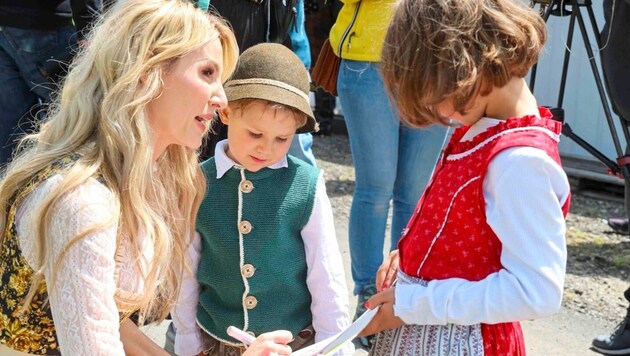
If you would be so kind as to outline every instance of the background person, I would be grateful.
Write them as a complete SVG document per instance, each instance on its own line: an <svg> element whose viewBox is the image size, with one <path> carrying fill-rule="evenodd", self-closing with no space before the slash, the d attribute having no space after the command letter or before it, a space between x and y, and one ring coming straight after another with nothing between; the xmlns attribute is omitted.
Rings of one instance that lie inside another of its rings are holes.
<svg viewBox="0 0 630 356"><path fill-rule="evenodd" d="M601 52L602 66L613 109L627 126L630 121L630 63L627 59L630 55L630 38L627 30L630 23L630 0L604 0L604 15L606 21L601 36L602 43L604 47ZM609 335L601 335L594 338L591 345L594 349L605 354L630 355L630 305L626 314L622 320ZM618 233L628 234L628 217L609 219L608 224ZM624 293L625 298L630 304L630 287Z"/></svg>
<svg viewBox="0 0 630 356"><path fill-rule="evenodd" d="M338 12L343 4L338 0L305 0L306 30L311 51L311 63L315 63L326 39L328 39L330 31L335 21ZM336 97L332 94L327 92L318 86L314 91L315 101L314 113L319 125L319 131L314 134L324 136L332 134L332 128L334 116L334 110L336 106Z"/></svg>
<svg viewBox="0 0 630 356"><path fill-rule="evenodd" d="M395 249L401 233L430 177L446 137L447 129L438 125L425 129L414 129L401 124L396 111L391 105L378 70L381 59L380 55L388 24L393 14L395 0L375 1L345 0L330 34L330 42L336 55L342 58L338 79L337 88L349 137L356 177L354 194L350 213L349 232L352 277L354 282L354 294L358 295L356 318L365 311L364 302L376 292L375 273L383 261L383 249L390 201L393 207L390 249ZM367 340L361 340L365 347Z"/></svg>

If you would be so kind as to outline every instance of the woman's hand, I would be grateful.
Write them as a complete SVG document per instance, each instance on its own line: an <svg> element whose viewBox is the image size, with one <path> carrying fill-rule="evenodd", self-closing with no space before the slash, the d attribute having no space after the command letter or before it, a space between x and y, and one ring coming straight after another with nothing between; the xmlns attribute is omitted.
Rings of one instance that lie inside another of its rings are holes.
<svg viewBox="0 0 630 356"><path fill-rule="evenodd" d="M159 346L143 333L137 325L131 320L127 318L120 325L120 338L123 344L125 354L129 356L145 356L161 355L168 356L168 353L163 348Z"/></svg>
<svg viewBox="0 0 630 356"><path fill-rule="evenodd" d="M271 332L262 334L255 339L254 343L250 344L243 356L290 355L292 351L290 347L286 345L292 340L292 335L289 331L281 330Z"/></svg>
<svg viewBox="0 0 630 356"><path fill-rule="evenodd" d="M399 264L399 255L398 250L393 250L387 257L379 268L376 274L376 281L377 291L380 292L392 286L393 282L395 281Z"/></svg>
<svg viewBox="0 0 630 356"><path fill-rule="evenodd" d="M366 305L370 310L378 305L381 306L378 312L366 327L358 336L365 336L372 335L387 329L393 329L404 325L404 322L399 318L394 315L393 307L395 299L395 287L392 287L371 297L367 302Z"/></svg>

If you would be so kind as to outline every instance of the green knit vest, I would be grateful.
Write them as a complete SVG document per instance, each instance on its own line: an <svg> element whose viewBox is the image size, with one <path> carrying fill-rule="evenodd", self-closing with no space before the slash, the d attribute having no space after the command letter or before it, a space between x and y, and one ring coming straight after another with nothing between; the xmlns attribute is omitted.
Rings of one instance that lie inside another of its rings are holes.
<svg viewBox="0 0 630 356"><path fill-rule="evenodd" d="M215 159L211 158L201 165L207 180L207 194L199 210L196 227L201 236L202 248L197 274L197 279L201 287L196 321L209 334L220 340L238 343L226 334L227 327L232 325L252 332L256 335L278 329L287 329L295 335L306 326L312 323L312 316L310 311L311 297L306 284L307 265L301 231L311 216L319 171L315 168L289 156L288 167L277 169L266 168L254 173L245 170L245 179L254 184L251 192L242 192L242 221L251 223L251 231L242 235L243 251L243 265L240 259L238 215L239 195L239 185L242 181L240 169L232 168L217 180ZM246 277L242 269L244 265L253 265L253 275ZM247 304L246 296L255 298L255 305ZM244 295L247 282L250 291Z"/></svg>

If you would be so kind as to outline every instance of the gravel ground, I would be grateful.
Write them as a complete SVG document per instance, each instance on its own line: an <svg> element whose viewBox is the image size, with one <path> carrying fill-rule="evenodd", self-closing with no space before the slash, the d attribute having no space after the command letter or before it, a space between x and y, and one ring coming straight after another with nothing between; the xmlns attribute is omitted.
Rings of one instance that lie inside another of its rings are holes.
<svg viewBox="0 0 630 356"><path fill-rule="evenodd" d="M628 286L628 276L630 272L630 238L612 232L604 220L610 216L623 216L622 198L620 194L603 193L580 189L580 181L571 179L573 198L567 222L567 241L568 253L567 276L565 284L564 307L609 322L619 321L624 315L627 303L623 297L623 292ZM352 199L354 182L354 173L347 135L334 134L330 136L319 136L315 137L313 150L317 158L319 167L324 170L327 183L327 189L336 215L347 219Z"/></svg>

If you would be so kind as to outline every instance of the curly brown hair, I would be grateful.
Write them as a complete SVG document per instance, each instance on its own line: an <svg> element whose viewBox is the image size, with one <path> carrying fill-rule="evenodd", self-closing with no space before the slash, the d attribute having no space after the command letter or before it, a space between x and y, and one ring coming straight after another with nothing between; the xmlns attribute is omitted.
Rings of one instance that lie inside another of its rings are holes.
<svg viewBox="0 0 630 356"><path fill-rule="evenodd" d="M403 122L413 127L424 127L434 123L448 124L448 119L437 112L435 106L448 98L452 99L456 111L465 114L473 99L479 95L487 95L495 87L502 87L513 77L523 78L536 61L546 41L546 25L538 14L519 0L400 0L387 33L382 53L381 71L388 93L397 106Z"/></svg>

